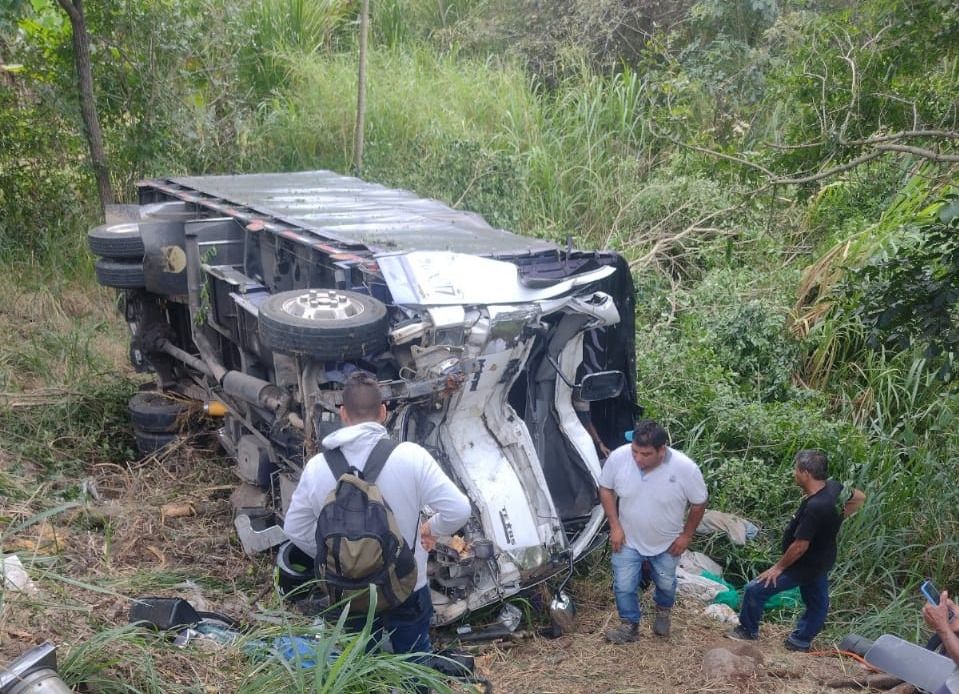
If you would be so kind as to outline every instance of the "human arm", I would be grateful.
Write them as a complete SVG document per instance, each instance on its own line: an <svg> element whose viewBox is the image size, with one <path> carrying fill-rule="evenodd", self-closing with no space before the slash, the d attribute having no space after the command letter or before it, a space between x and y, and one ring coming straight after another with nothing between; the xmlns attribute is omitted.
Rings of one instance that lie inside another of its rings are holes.
<svg viewBox="0 0 959 694"><path fill-rule="evenodd" d="M924 620L940 637L946 651L956 664L959 665L959 635L955 631L957 625L950 623L950 609L954 615L959 613L959 609L956 605L948 596L948 592L942 591L938 605L926 604L922 611Z"/></svg>
<svg viewBox="0 0 959 694"><path fill-rule="evenodd" d="M607 458L610 453L610 449L606 446L590 418L583 424L590 435L595 445L603 458Z"/></svg>
<svg viewBox="0 0 959 694"><path fill-rule="evenodd" d="M610 528L610 541L614 552L619 552L625 540L625 534L618 517L617 500L615 492L611 489L601 486L599 488L599 495L600 501L608 520Z"/></svg>
<svg viewBox="0 0 959 694"><path fill-rule="evenodd" d="M420 449L421 454L419 482L420 506L429 506L434 513L420 528L420 538L427 550L435 535L449 535L457 531L469 520L471 509L469 500L439 466L426 450Z"/></svg>
<svg viewBox="0 0 959 694"><path fill-rule="evenodd" d="M589 403L581 400L574 394L572 400L573 408L580 422L591 438L597 450L603 459L609 456L610 450L605 444L598 432L592 420Z"/></svg>
<svg viewBox="0 0 959 694"><path fill-rule="evenodd" d="M673 556L680 556L687 548L696 529L703 520L708 500L708 490L701 471L699 467L687 459L686 466L682 475L684 491L689 508L683 529L679 536L674 540L666 551Z"/></svg>
<svg viewBox="0 0 959 694"><path fill-rule="evenodd" d="M319 515L319 509L315 508L313 503L317 484L317 473L315 466L308 464L304 470L291 498L290 506L285 515L283 529L286 536L299 548L310 556L315 558L317 551L315 536L317 519Z"/></svg>
<svg viewBox="0 0 959 694"><path fill-rule="evenodd" d="M779 577L784 571L787 568L796 562L808 549L810 544L810 540L800 539L795 539L786 550L778 561L768 569L757 576L756 581L766 586L776 586Z"/></svg>
<svg viewBox="0 0 959 694"><path fill-rule="evenodd" d="M676 538L667 550L672 556L680 556L687 548L691 540L696 529L702 520L707 506L706 502L691 505L686 520L682 533Z"/></svg>
<svg viewBox="0 0 959 694"><path fill-rule="evenodd" d="M843 505L843 517L848 518L859 510L865 501L866 497L862 491L858 489L853 489L851 498Z"/></svg>
<svg viewBox="0 0 959 694"><path fill-rule="evenodd" d="M436 547L436 538L433 534L428 520L425 520L420 523L419 529L420 541L423 547L427 552L431 552Z"/></svg>

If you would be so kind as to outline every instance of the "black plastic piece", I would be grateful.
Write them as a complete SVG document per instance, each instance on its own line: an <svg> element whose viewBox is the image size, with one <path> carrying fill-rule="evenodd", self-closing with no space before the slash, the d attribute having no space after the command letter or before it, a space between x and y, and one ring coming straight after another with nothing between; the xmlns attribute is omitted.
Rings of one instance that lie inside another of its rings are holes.
<svg viewBox="0 0 959 694"><path fill-rule="evenodd" d="M180 598L154 597L143 597L135 600L130 610L129 617L129 622L143 625L148 625L162 631L177 629L194 626L200 622L202 617L187 600Z"/></svg>
<svg viewBox="0 0 959 694"><path fill-rule="evenodd" d="M475 671L475 661L474 656L466 652L455 649L444 649L433 654L430 658L428 666L446 675L459 678L472 676Z"/></svg>

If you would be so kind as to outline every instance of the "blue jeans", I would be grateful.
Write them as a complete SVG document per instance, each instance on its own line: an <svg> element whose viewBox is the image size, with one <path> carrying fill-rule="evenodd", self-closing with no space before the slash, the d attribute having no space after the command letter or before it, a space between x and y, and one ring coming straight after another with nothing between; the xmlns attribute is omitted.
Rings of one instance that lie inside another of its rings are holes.
<svg viewBox="0 0 959 694"><path fill-rule="evenodd" d="M794 629L788 638L792 643L803 648L809 648L814 638L823 628L829 608L828 575L824 573L816 577L801 583L785 574L779 576L775 586L765 586L754 580L749 582L745 588L742 606L739 617L741 627L752 636L757 637L764 606L767 600L774 595L798 586L806 608L797 621Z"/></svg>
<svg viewBox="0 0 959 694"><path fill-rule="evenodd" d="M432 653L432 647L429 634L429 627L433 609L429 588L426 586L413 592L405 602L394 608L385 612L374 621L374 632L377 637L384 631L389 635L393 653Z"/></svg>
<svg viewBox="0 0 959 694"><path fill-rule="evenodd" d="M620 551L612 553L613 588L619 617L623 622L640 623L641 615L638 593L644 561L649 561L652 571L652 579L655 586L653 601L659 607L670 608L674 605L677 582L675 573L680 559L666 552L653 556L645 556L624 544Z"/></svg>

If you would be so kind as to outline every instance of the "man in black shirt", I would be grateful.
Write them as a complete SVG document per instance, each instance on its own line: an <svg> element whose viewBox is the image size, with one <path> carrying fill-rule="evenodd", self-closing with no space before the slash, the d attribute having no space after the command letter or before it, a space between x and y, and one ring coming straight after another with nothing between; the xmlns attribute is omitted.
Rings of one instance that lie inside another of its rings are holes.
<svg viewBox="0 0 959 694"><path fill-rule="evenodd" d="M795 457L794 478L806 496L783 533L782 558L746 585L740 616L740 625L727 634L732 638L742 640L757 640L764 604L773 595L798 586L805 606L793 632L786 638L785 645L788 650L808 651L814 638L824 626L829 605L828 574L836 560L837 550L836 538L843 519L856 511L866 498L860 490L852 489L851 494L838 482L827 479L827 457L822 451L802 450Z"/></svg>

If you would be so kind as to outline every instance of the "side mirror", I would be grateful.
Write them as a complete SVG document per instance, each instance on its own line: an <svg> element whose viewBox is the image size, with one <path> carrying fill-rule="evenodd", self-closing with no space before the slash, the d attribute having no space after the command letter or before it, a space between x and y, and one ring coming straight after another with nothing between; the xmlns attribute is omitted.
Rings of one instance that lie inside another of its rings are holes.
<svg viewBox="0 0 959 694"><path fill-rule="evenodd" d="M618 396L622 390L625 383L625 375L620 371L604 371L586 375L578 386L578 399L587 402L602 400Z"/></svg>

